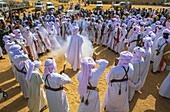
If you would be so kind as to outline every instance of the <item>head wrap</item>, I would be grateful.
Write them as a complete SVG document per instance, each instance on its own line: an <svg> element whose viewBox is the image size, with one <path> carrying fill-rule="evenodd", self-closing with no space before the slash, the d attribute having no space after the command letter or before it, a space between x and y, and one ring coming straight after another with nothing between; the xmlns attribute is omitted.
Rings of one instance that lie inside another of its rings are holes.
<svg viewBox="0 0 170 112"><path fill-rule="evenodd" d="M134 33L139 33L141 28L139 27L141 26L134 26L133 30L134 28Z"/></svg>
<svg viewBox="0 0 170 112"><path fill-rule="evenodd" d="M77 35L76 34L78 33L79 29L79 27L78 26L74 26L73 29L73 34Z"/></svg>
<svg viewBox="0 0 170 112"><path fill-rule="evenodd" d="M118 65L120 66L129 64L131 61L131 60L133 57L132 53L128 51L123 51L122 53L121 51L119 58L117 58L119 61Z"/></svg>
<svg viewBox="0 0 170 112"><path fill-rule="evenodd" d="M4 35L2 40L5 42L10 39L10 36L6 35Z"/></svg>
<svg viewBox="0 0 170 112"><path fill-rule="evenodd" d="M122 28L126 29L127 27L127 26L124 22L122 25Z"/></svg>
<svg viewBox="0 0 170 112"><path fill-rule="evenodd" d="M31 79L32 73L35 69L39 69L41 65L41 61L38 61L37 60L33 61L33 62L29 64L29 66L27 74L25 78L26 81L29 81Z"/></svg>
<svg viewBox="0 0 170 112"><path fill-rule="evenodd" d="M15 52L21 49L21 46L17 44L12 45L9 49L9 51L14 52Z"/></svg>
<svg viewBox="0 0 170 112"><path fill-rule="evenodd" d="M92 73L92 69L95 65L96 64L92 58L90 57L85 57L87 58L83 58L81 61L82 73L82 78L80 79L80 83L78 87L78 93L82 95L83 95L87 92L87 88L89 77L90 77Z"/></svg>
<svg viewBox="0 0 170 112"><path fill-rule="evenodd" d="M142 48L137 46L138 47L135 47L133 51L134 55L133 54L134 58L132 59L139 60L140 60L144 54L145 52L146 51Z"/></svg>
<svg viewBox="0 0 170 112"><path fill-rule="evenodd" d="M56 71L56 63L54 58L48 58L45 62L44 74L47 75L51 73Z"/></svg>

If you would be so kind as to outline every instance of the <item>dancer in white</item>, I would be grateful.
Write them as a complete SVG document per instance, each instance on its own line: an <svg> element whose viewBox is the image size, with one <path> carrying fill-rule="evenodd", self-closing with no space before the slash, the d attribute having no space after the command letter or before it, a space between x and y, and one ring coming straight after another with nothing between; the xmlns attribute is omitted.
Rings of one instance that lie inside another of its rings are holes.
<svg viewBox="0 0 170 112"><path fill-rule="evenodd" d="M78 77L79 83L78 91L80 95L80 99L81 101L78 112L100 112L100 103L99 98L97 85L100 78L108 64L108 61L101 59L96 61L96 63L94 61L92 58L88 57L81 59L81 61L82 71L78 73ZM91 69L95 66L97 62L98 65L99 63L99 67L94 69Z"/></svg>
<svg viewBox="0 0 170 112"><path fill-rule="evenodd" d="M107 75L106 77L106 81L108 85L108 88L106 92L103 104L103 107L106 112L128 112L129 110L128 93L128 86L132 87L137 89L138 88L138 84L136 84L136 85L131 82L131 80L130 80L133 75L134 71L132 64L130 64L130 62L133 56L129 51L124 51L120 53L120 57L118 58L119 62L117 66L113 67Z"/></svg>
<svg viewBox="0 0 170 112"><path fill-rule="evenodd" d="M56 63L54 59L52 58L50 58L46 60L45 65L43 77L45 84L47 98L49 109L50 112L69 112L69 106L65 91L63 85L66 84L70 83L71 81L71 79L65 74L64 73L60 74L56 73Z"/></svg>

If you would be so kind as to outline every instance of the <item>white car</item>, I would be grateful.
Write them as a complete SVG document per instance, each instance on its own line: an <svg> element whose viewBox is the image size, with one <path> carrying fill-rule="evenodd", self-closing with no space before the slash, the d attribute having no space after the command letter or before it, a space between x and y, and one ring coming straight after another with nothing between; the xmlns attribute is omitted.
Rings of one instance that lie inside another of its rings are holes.
<svg viewBox="0 0 170 112"><path fill-rule="evenodd" d="M4 12L8 12L10 9L7 3L5 2L0 1L0 11Z"/></svg>
<svg viewBox="0 0 170 112"><path fill-rule="evenodd" d="M44 9L44 5L43 2L38 1L35 6L35 11L40 11Z"/></svg>
<svg viewBox="0 0 170 112"><path fill-rule="evenodd" d="M53 2L46 2L46 10L48 10L55 9L55 8L52 3Z"/></svg>
<svg viewBox="0 0 170 112"><path fill-rule="evenodd" d="M163 5L168 6L170 6L170 2L167 2L163 3Z"/></svg>
<svg viewBox="0 0 170 112"><path fill-rule="evenodd" d="M103 2L101 1L97 1L96 4L96 8L98 9L102 7L103 7Z"/></svg>

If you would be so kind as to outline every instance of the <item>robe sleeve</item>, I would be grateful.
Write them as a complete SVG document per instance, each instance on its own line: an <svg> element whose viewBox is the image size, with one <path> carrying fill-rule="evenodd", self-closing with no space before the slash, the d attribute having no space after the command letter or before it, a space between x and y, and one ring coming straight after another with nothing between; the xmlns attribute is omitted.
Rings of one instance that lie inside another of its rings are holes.
<svg viewBox="0 0 170 112"><path fill-rule="evenodd" d="M71 81L71 79L67 76L69 75L67 75L63 73L63 75L62 73L59 77L59 80L57 80L57 83L61 85L70 83Z"/></svg>
<svg viewBox="0 0 170 112"><path fill-rule="evenodd" d="M40 85L44 83L42 82L44 82L39 73L37 73L37 80L39 85L40 83Z"/></svg>
<svg viewBox="0 0 170 112"><path fill-rule="evenodd" d="M103 59L99 59L101 60L98 60L95 62L99 64L99 67L93 70L92 74L94 75L92 75L93 79L95 79L98 83L98 81L106 68L108 64L108 61L107 61Z"/></svg>

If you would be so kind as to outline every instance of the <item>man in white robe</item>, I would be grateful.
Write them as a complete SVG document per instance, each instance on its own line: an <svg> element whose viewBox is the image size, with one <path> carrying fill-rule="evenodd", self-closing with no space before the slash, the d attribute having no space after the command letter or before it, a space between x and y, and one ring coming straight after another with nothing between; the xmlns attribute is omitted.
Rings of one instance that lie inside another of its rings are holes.
<svg viewBox="0 0 170 112"><path fill-rule="evenodd" d="M160 21L157 21L151 25L152 30L156 32L155 33L157 32L157 27L162 24L161 23Z"/></svg>
<svg viewBox="0 0 170 112"><path fill-rule="evenodd" d="M90 41L93 41L95 37L95 33L96 27L95 22L93 17L91 21L89 24L88 29L89 35L88 36Z"/></svg>
<svg viewBox="0 0 170 112"><path fill-rule="evenodd" d="M109 37L109 28L108 21L107 19L105 25L104 23L105 26L102 38L103 45L106 46L107 46L108 41Z"/></svg>
<svg viewBox="0 0 170 112"><path fill-rule="evenodd" d="M126 30L127 26L124 22L122 25L121 31L121 35L118 45L118 51L119 55L124 49L125 43L125 41L127 37L126 38L127 32L127 28Z"/></svg>
<svg viewBox="0 0 170 112"><path fill-rule="evenodd" d="M143 32L141 34L143 38L147 35L148 35L151 30L152 32L152 28L149 26L150 27L145 27Z"/></svg>
<svg viewBox="0 0 170 112"><path fill-rule="evenodd" d="M128 40L128 51L133 52L133 49L137 46L137 42L139 42L138 37L140 30L140 26L134 26L133 29L133 33Z"/></svg>
<svg viewBox="0 0 170 112"><path fill-rule="evenodd" d="M144 41L143 39L144 45L145 53L143 57L144 59L144 67L143 65L144 69L143 74L142 73L141 79L141 83L140 87L141 89L144 85L146 78L147 77L150 65L151 53L151 49L153 42L152 43L152 38L147 36L148 37L145 37Z"/></svg>
<svg viewBox="0 0 170 112"><path fill-rule="evenodd" d="M59 49L60 49L60 45L57 39L57 31L56 30L53 22L48 23L50 24L48 28L47 29L48 33L49 31L49 38L51 45L51 50L54 50L52 51Z"/></svg>
<svg viewBox="0 0 170 112"><path fill-rule="evenodd" d="M12 70L14 74L15 79L18 81L16 70L14 66L14 64L12 60L12 52L9 50L11 46L15 44L15 43L16 42L12 41L9 40L5 42L5 48L8 54L9 58L11 62L12 68Z"/></svg>
<svg viewBox="0 0 170 112"><path fill-rule="evenodd" d="M136 20L137 19L133 18L129 20L127 25L127 29L128 33L127 38L130 38L132 35L134 30L133 29L133 28L136 24Z"/></svg>
<svg viewBox="0 0 170 112"><path fill-rule="evenodd" d="M74 71L78 71L76 70L80 68L80 62L82 55L82 51L83 37L79 35L78 34L79 29L78 27L74 27L73 30L73 36L72 34L71 39L65 55L68 61L71 65Z"/></svg>
<svg viewBox="0 0 170 112"><path fill-rule="evenodd" d="M142 56L144 56L145 50L143 48L139 47L135 47L133 51L133 53L134 57L132 58L131 63L133 65L134 69L134 73L133 77L130 78L133 83L136 84L140 79L141 81L141 78L144 74L144 60ZM131 101L135 93L135 89L130 87L129 88L129 101Z"/></svg>
<svg viewBox="0 0 170 112"><path fill-rule="evenodd" d="M14 41L8 40L5 42L5 49L8 54L9 52L10 45L11 46L15 44L15 42Z"/></svg>
<svg viewBox="0 0 170 112"><path fill-rule="evenodd" d="M110 48L108 49L112 49L112 44L114 41L114 34L115 36L114 32L116 24L118 20L115 18L113 18L111 22L109 28L110 26L110 32L108 41L107 46Z"/></svg>
<svg viewBox="0 0 170 112"><path fill-rule="evenodd" d="M51 48L51 44L50 41L48 37L49 37L49 34L47 30L41 25L39 28L39 29L37 33L39 36L44 45L48 52Z"/></svg>
<svg viewBox="0 0 170 112"><path fill-rule="evenodd" d="M31 62L28 57L28 55L23 53L24 52L20 50L21 48L22 47L16 44L14 45L12 45L9 50L12 52L12 60L14 64L15 68L17 72L17 76L19 83L21 87L21 90L23 94L24 98L28 98L29 97L28 94L28 87L27 83L25 79L26 74L28 71L30 61Z"/></svg>
<svg viewBox="0 0 170 112"><path fill-rule="evenodd" d="M128 93L128 86L130 86L137 89L138 85L134 85L131 81L130 79L133 75L134 71L133 67L130 63L131 60L133 56L129 51L124 51L120 53L119 62L117 66L113 67L110 71L106 76L106 80L108 87L108 89L106 91L105 98L104 96L103 109L107 112L128 112L129 110Z"/></svg>
<svg viewBox="0 0 170 112"><path fill-rule="evenodd" d="M25 27L24 30L24 31L23 35L26 40L27 40L26 45L26 47L28 54L29 55L31 60L35 60L38 59L38 52L37 54L38 45L36 43L37 39L35 37L31 32L29 27Z"/></svg>
<svg viewBox="0 0 170 112"><path fill-rule="evenodd" d="M170 78L170 72L166 78L165 78L160 87L159 93L162 97L169 98L170 98L170 80L169 82Z"/></svg>
<svg viewBox="0 0 170 112"><path fill-rule="evenodd" d="M28 91L29 95L28 106L30 112L40 112L44 107L45 109L46 103L46 99L44 90L42 86L43 82L43 81L39 72L39 69L41 65L41 61L36 61L35 59L35 61L31 63L26 76L25 80L27 81L28 85Z"/></svg>
<svg viewBox="0 0 170 112"><path fill-rule="evenodd" d="M88 18L86 18L83 20L82 29L82 34L80 35L87 36L88 36L88 32L89 34L88 30L89 22L88 23Z"/></svg>
<svg viewBox="0 0 170 112"><path fill-rule="evenodd" d="M169 82L170 78L170 72L169 73L168 75L162 83L160 87L159 93L162 97L169 98L170 98L170 80ZM170 71L170 58L170 52L166 52L165 54L164 52L164 60L165 60L167 65L166 68L167 71ZM169 39L170 41L170 38Z"/></svg>
<svg viewBox="0 0 170 112"><path fill-rule="evenodd" d="M108 61L104 60L101 59L96 61L96 63L94 61L92 58L88 57L81 59L82 72L81 70L78 74L79 87L78 85L78 91L80 95L80 99L81 101L80 103L78 112L100 112L100 103L99 98L97 85L100 78L108 64ZM95 66L97 62L98 65L99 63L99 67L94 69L91 69Z"/></svg>
<svg viewBox="0 0 170 112"><path fill-rule="evenodd" d="M162 37L163 35L163 33L164 27L160 25L159 24L158 29L156 33L156 36L153 42L152 50L151 61L154 61L154 56L156 51L156 47L158 39Z"/></svg>
<svg viewBox="0 0 170 112"><path fill-rule="evenodd" d="M59 21L58 17L57 19L56 17L54 25L56 29L57 33L57 36L56 37L59 42L61 41L61 30L60 26L61 28Z"/></svg>
<svg viewBox="0 0 170 112"><path fill-rule="evenodd" d="M45 41L41 40L40 35L38 35L38 33L39 27L35 27L34 30L35 32L33 34L35 37L37 41L36 42L38 46L38 51L37 49L38 55L43 55L41 54L45 53L45 44L42 43Z"/></svg>
<svg viewBox="0 0 170 112"><path fill-rule="evenodd" d="M95 27L97 28L95 37L93 41L93 44L99 45L100 43L101 35L102 23L99 19L97 26Z"/></svg>
<svg viewBox="0 0 170 112"><path fill-rule="evenodd" d="M66 23L66 27L64 28L66 28L65 33L66 31L65 37L66 35L66 40L68 35L69 36L72 35L72 30L73 30L71 22L71 20L72 19L68 18Z"/></svg>
<svg viewBox="0 0 170 112"><path fill-rule="evenodd" d="M119 44L121 36L121 32L122 34L120 24L118 21L115 25L116 25L115 28L114 32L114 36L113 39L114 37L111 48L115 53L118 53L119 47L120 47Z"/></svg>
<svg viewBox="0 0 170 112"><path fill-rule="evenodd" d="M28 54L26 47L26 42L27 44L26 40L22 35L20 30L18 29L16 29L13 31L15 36L14 41L16 44L19 44L24 52L24 53Z"/></svg>
<svg viewBox="0 0 170 112"><path fill-rule="evenodd" d="M49 110L51 112L68 112L70 111L68 101L66 95L66 93L63 86L65 84L67 84L71 82L71 80L67 75L63 73L61 74L56 73L56 63L54 59L52 58L48 58L45 63L44 73L43 75L43 79L45 83L46 93L47 99Z"/></svg>
<svg viewBox="0 0 170 112"><path fill-rule="evenodd" d="M154 56L153 70L151 71L155 73L159 71L163 71L165 69L166 65L166 64L162 59L162 57L164 53L164 49L166 46L167 45L170 43L168 40L168 38L170 38L169 34L170 36L170 30L166 29L163 31L163 37L161 37L157 40L156 45L156 50Z"/></svg>

